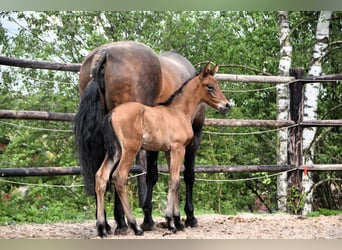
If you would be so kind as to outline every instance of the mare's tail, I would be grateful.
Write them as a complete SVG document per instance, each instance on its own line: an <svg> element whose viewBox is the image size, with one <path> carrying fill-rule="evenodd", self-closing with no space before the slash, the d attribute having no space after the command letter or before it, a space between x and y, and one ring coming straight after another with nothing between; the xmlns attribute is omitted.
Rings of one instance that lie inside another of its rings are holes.
<svg viewBox="0 0 342 250"><path fill-rule="evenodd" d="M105 53L100 53L95 64L91 70L91 79L82 95L79 107L74 119L74 129L76 146L81 169L81 173L84 179L85 189L88 194L95 194L95 175L103 160L105 155L104 141L102 127L104 117L107 112L105 107L101 104L101 96L104 92L104 73L101 72L104 66L106 58Z"/></svg>

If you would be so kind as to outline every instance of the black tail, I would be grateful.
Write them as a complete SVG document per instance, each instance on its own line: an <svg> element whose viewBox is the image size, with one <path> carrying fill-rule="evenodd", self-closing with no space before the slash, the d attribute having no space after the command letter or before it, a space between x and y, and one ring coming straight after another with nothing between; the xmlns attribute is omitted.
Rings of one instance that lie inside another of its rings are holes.
<svg viewBox="0 0 342 250"><path fill-rule="evenodd" d="M79 107L74 120L74 129L76 145L81 169L81 173L83 177L86 191L89 194L95 194L95 175L103 160L105 155L104 141L103 136L102 125L104 117L107 112L105 107L101 103L101 96L104 92L104 76L102 72L106 57L103 53L92 70L92 77L85 90L81 99Z"/></svg>

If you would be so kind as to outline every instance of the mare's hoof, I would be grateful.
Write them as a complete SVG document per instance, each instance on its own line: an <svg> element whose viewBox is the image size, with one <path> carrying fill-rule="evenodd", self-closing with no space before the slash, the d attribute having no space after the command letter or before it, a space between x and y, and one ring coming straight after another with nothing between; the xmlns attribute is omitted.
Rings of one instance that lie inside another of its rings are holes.
<svg viewBox="0 0 342 250"><path fill-rule="evenodd" d="M121 227L116 227L115 232L114 230L114 235L126 235L128 232L128 226L125 226Z"/></svg>
<svg viewBox="0 0 342 250"><path fill-rule="evenodd" d="M185 222L185 226L188 227L196 227L198 226L198 222L196 218L194 217L190 218L187 218Z"/></svg>
<svg viewBox="0 0 342 250"><path fill-rule="evenodd" d="M142 226L140 226L143 231L152 231L154 227L155 223L153 220L149 222L145 222L145 221L140 225Z"/></svg>
<svg viewBox="0 0 342 250"><path fill-rule="evenodd" d="M186 226L182 223L178 224L176 224L176 227L178 231L184 231L185 227Z"/></svg>

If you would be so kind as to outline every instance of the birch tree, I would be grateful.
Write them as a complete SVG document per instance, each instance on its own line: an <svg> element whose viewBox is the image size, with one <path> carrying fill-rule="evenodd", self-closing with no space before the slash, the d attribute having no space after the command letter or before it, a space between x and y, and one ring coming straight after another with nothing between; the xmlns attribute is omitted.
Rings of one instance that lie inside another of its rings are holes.
<svg viewBox="0 0 342 250"><path fill-rule="evenodd" d="M329 42L329 27L332 14L332 11L321 11L319 17L316 30L315 39L315 43L313 49L312 60L310 69L308 74L312 76L318 76L322 74L322 62L324 57L327 53L327 50ZM319 92L321 84L318 82L306 84L305 88L304 115L303 120L317 120L317 115ZM316 127L311 127L309 128L304 128L303 133L303 144L304 160L303 158L304 165L311 165L315 162L313 161L314 151L315 147L313 142L316 132ZM313 184L311 172L303 175L303 190L304 194L306 194L304 207L302 212L304 215L312 211L312 190L310 191Z"/></svg>
<svg viewBox="0 0 342 250"><path fill-rule="evenodd" d="M278 74L282 76L288 76L291 65L291 61L292 47L290 41L290 28L287 11L278 11L278 29L280 48L280 58L278 70ZM277 93L277 120L288 120L289 96L288 84L278 84L276 89ZM277 177L277 192L278 210L285 212L286 210L287 184L287 173L283 173ZM287 133L287 128L284 128L278 131L278 139L277 164L282 165L287 164L287 144L288 138Z"/></svg>

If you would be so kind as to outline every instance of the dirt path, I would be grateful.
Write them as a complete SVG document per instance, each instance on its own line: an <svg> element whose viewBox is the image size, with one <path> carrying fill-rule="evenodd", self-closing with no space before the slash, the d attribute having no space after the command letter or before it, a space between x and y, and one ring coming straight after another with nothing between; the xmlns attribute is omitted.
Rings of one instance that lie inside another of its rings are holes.
<svg viewBox="0 0 342 250"><path fill-rule="evenodd" d="M199 225L195 228L187 228L183 231L172 234L166 229L160 226L164 220L163 218L155 218L157 225L154 231L149 232L145 232L143 236L137 236L131 231L125 236L108 235L107 239L113 239L117 238L122 239L342 239L342 215L336 216L305 217L282 214L242 214L234 216L218 215L204 215L198 216ZM16 225L0 226L0 238L23 239L35 238L44 239L97 239L96 232L95 221L87 221L80 223L33 224ZM141 224L141 218L137 221ZM114 221L109 221L112 225Z"/></svg>

